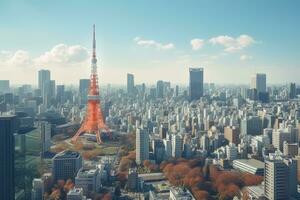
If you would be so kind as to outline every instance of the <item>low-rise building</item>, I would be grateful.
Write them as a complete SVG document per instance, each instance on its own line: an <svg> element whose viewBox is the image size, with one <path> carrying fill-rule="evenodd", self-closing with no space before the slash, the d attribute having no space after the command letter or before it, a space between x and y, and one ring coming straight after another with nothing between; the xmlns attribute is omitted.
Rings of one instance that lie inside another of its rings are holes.
<svg viewBox="0 0 300 200"><path fill-rule="evenodd" d="M70 190L67 195L67 200L87 200L85 196L83 194L83 189L81 188L74 188Z"/></svg>
<svg viewBox="0 0 300 200"><path fill-rule="evenodd" d="M75 179L75 183L76 187L84 189L83 190L83 194L85 195L89 192L96 192L100 189L101 185L101 176L98 168L94 169L87 169L81 168L78 172L76 177Z"/></svg>
<svg viewBox="0 0 300 200"><path fill-rule="evenodd" d="M172 200L195 200L195 199L192 194L189 190L185 188L175 187L171 187L170 190L170 194L169 199Z"/></svg>
<svg viewBox="0 0 300 200"><path fill-rule="evenodd" d="M238 170L252 174L257 175L263 176L264 174L264 162L258 161L260 160L252 159L238 159L233 161L233 168Z"/></svg>

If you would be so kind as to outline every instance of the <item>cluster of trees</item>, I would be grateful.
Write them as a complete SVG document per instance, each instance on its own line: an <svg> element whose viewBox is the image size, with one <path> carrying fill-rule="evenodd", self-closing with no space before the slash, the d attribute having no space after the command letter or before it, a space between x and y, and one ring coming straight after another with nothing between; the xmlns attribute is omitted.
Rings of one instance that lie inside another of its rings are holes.
<svg viewBox="0 0 300 200"><path fill-rule="evenodd" d="M215 165L210 165L209 168L209 172L210 178L213 184L214 189L218 192L220 199L229 199L235 196L239 196L240 192L240 189L244 187L245 186L257 185L261 183L263 181L263 177L247 173L244 173L232 171L222 171L218 169Z"/></svg>
<svg viewBox="0 0 300 200"><path fill-rule="evenodd" d="M122 187L124 187L126 183L127 179L128 173L129 168L137 166L135 161L136 159L136 152L134 151L129 151L127 155L122 157L120 161L118 172L118 176L117 174L118 179L120 182Z"/></svg>
<svg viewBox="0 0 300 200"><path fill-rule="evenodd" d="M92 149L94 150L90 150L84 151L81 153L82 157L86 160L95 160L98 155L99 157L102 153L100 149Z"/></svg>
<svg viewBox="0 0 300 200"><path fill-rule="evenodd" d="M125 152L127 152L135 150L135 145L136 137L135 133L129 133L131 134L121 135L119 140L121 144L121 150Z"/></svg>
<svg viewBox="0 0 300 200"><path fill-rule="evenodd" d="M99 194L94 197L95 200L112 200L112 194L109 192L108 192L104 194Z"/></svg>
<svg viewBox="0 0 300 200"><path fill-rule="evenodd" d="M181 187L185 187L191 190L196 199L202 200L207 199L209 199L209 194L206 189L209 189L211 185L207 180L206 182L205 174L203 166L204 164L203 160L199 159L189 160L181 159L177 159L179 160L174 160L167 162L162 162L160 166L160 168L163 172L166 177L172 185L178 186Z"/></svg>
<svg viewBox="0 0 300 200"><path fill-rule="evenodd" d="M191 160L179 159L167 162L163 162L160 167L164 174L171 184L177 186L181 187L185 187L191 190L196 199L203 200L207 199L211 199L211 195L218 195L218 199L224 200L231 199L235 196L239 196L241 188L245 186L256 185L261 184L263 177L250 174L230 171L222 171L218 169L215 165L204 166L203 160L197 159Z"/></svg>
<svg viewBox="0 0 300 200"><path fill-rule="evenodd" d="M55 146L52 150L54 153L58 153L63 151L67 149L68 149L68 145L64 142L62 143L60 143Z"/></svg>
<svg viewBox="0 0 300 200"><path fill-rule="evenodd" d="M75 184L74 183L71 179L66 180L68 181L60 180L58 180L54 185L51 179L49 179L45 184L45 191L44 198L46 200L66 200L67 198L67 194L70 190L74 188ZM100 193L95 193L93 192L88 194L87 196L91 197L92 199L99 200L112 200L112 195L109 191L105 190Z"/></svg>
<svg viewBox="0 0 300 200"><path fill-rule="evenodd" d="M95 145L92 143L84 143L81 141L77 141L74 145L74 149L78 151L84 151L91 150L95 149Z"/></svg>
<svg viewBox="0 0 300 200"><path fill-rule="evenodd" d="M136 152L134 151L129 151L127 155L122 157L120 161L119 168L119 172L128 172L129 168L137 166L136 165L136 161L135 163L136 156Z"/></svg>
<svg viewBox="0 0 300 200"><path fill-rule="evenodd" d="M44 199L47 200L62 200L66 199L67 194L75 185L71 179L66 180L68 181L60 180L58 180L57 183L52 186L52 188L51 189L51 184L50 182L45 186L46 191L44 195Z"/></svg>
<svg viewBox="0 0 300 200"><path fill-rule="evenodd" d="M143 166L149 170L151 172L158 172L160 170L159 165L153 163L148 160L146 160L143 162Z"/></svg>

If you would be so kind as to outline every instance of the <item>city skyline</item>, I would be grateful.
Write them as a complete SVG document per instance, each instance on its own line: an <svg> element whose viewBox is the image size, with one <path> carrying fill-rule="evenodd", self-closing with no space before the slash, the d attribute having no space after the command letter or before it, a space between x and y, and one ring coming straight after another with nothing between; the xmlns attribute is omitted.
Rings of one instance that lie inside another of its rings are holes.
<svg viewBox="0 0 300 200"><path fill-rule="evenodd" d="M170 1L152 0L110 1L100 0L80 1L0 0L0 137L2 150L0 154L1 200L121 200L126 199L169 200L244 200L265 199L269 200L300 199L300 78L300 41L299 14L300 2L248 0L231 1L219 0L178 0Z"/></svg>
<svg viewBox="0 0 300 200"><path fill-rule="evenodd" d="M297 37L300 31L296 24L299 19L297 12L298 2L289 5L279 2L273 2L270 6L267 2L251 1L253 2L240 1L233 5L228 5L224 2L191 1L182 6L182 2L176 1L172 4L165 2L159 4L142 1L133 1L129 3L99 2L93 1L89 4L64 2L42 3L35 1L0 1L0 10L1 24L0 29L2 33L0 55L0 79L9 79L12 85L23 84L27 83L37 85L37 74L40 69L47 69L51 71L51 77L58 84L78 84L79 79L88 78L90 71L90 64L91 46L89 29L95 23L99 29L98 33L99 77L101 85L108 83L125 85L127 72L134 74L136 83L148 83L155 84L157 80L166 80L172 83L188 85L189 67L204 67L204 82L221 84L226 83L250 84L250 77L256 73L265 73L267 77L267 84L286 84L290 82L299 83L297 75L300 71L298 58L299 54L299 41ZM228 12L229 8L235 10L235 14ZM176 12L181 7L182 13ZM263 9L268 5L271 9ZM63 23L56 23L58 19ZM238 72L238 76L231 77Z"/></svg>

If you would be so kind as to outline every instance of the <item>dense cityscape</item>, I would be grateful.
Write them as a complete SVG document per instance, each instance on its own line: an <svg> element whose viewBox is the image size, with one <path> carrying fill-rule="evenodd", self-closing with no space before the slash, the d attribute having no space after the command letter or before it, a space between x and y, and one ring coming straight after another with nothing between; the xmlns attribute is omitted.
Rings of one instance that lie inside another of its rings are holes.
<svg viewBox="0 0 300 200"><path fill-rule="evenodd" d="M69 88L64 85L56 85L49 70L38 70L38 88L27 84L17 88L11 87L9 80L0 80L1 138L1 175L5 184L1 188L1 199L24 199L41 200L62 199L73 200L96 199L170 199L175 200L192 199L299 199L298 187L300 170L299 146L299 98L300 90L295 83L279 86L267 86L267 74L258 73L249 78L250 86L220 86L213 83L204 83L204 68L189 68L189 87L181 87L164 80L158 80L156 86L149 86L144 83L136 84L133 74L127 73L127 88L114 88L110 85L100 88L101 94L100 99L97 79L96 39L94 31L92 67L91 78L79 80L79 88ZM89 120L96 123L97 128L91 130L85 127ZM96 107L89 104L96 99L98 103ZM96 115L95 120L89 115Z"/></svg>
<svg viewBox="0 0 300 200"><path fill-rule="evenodd" d="M300 200L300 128L299 35L299 3L274 2L271 6L269 1L193 1L116 1L89 1L89 3L64 1L48 2L2 0L0 4L0 159L0 200Z"/></svg>

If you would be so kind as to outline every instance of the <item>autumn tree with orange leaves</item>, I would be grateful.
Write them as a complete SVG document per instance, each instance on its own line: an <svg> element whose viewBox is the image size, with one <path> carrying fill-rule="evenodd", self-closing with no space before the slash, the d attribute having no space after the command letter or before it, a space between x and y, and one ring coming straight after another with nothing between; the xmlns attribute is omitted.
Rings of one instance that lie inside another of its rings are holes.
<svg viewBox="0 0 300 200"><path fill-rule="evenodd" d="M210 194L218 194L218 199L223 200L227 200L231 199L235 196L240 196L240 191L244 186L257 185L261 183L263 179L263 177L250 174L232 171L224 171L220 170L217 166L213 165L205 166L203 160L187 160L180 158L182 159L173 160L166 162L161 163L160 168L163 172L166 177L172 185L184 187L188 188L193 194L197 200L211 199ZM150 164L147 162L143 164Z"/></svg>
<svg viewBox="0 0 300 200"><path fill-rule="evenodd" d="M119 172L126 172L130 169L129 168L136 166L135 159L135 155L136 157L135 151L132 151L128 153L128 155L122 157L119 165Z"/></svg>
<svg viewBox="0 0 300 200"><path fill-rule="evenodd" d="M49 192L46 192L44 195L44 199L47 200L61 200L66 199L66 196L69 191L73 188L74 188L75 185L71 179L66 180L68 181L60 180L58 180L54 185L51 190L49 194Z"/></svg>

